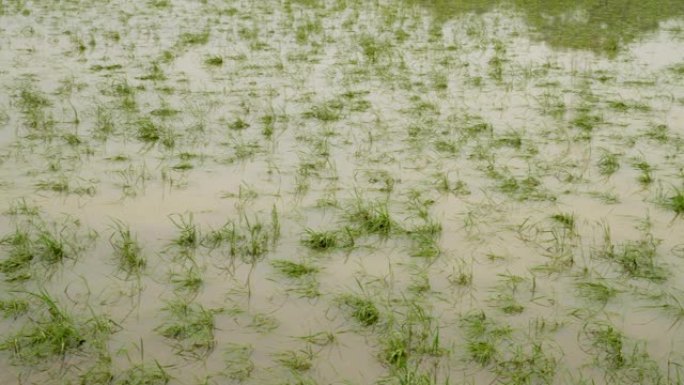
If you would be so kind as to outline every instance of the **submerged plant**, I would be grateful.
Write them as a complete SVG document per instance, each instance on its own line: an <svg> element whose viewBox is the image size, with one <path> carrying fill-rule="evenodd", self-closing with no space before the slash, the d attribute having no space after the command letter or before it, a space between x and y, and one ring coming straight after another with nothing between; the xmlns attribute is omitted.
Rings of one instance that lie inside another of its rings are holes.
<svg viewBox="0 0 684 385"><path fill-rule="evenodd" d="M354 294L347 294L339 297L338 302L344 307L349 309L353 318L357 320L362 326L371 326L377 323L380 318L380 312L371 300Z"/></svg>

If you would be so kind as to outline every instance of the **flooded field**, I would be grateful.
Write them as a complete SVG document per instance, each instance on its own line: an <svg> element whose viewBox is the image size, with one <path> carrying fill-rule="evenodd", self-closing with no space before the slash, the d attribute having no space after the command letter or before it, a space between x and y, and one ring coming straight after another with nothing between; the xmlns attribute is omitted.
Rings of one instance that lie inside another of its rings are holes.
<svg viewBox="0 0 684 385"><path fill-rule="evenodd" d="M9 0L0 2L0 384L83 384L87 385L228 384L293 385L336 384L434 385L461 384L684 384L684 2L677 0L499 0L262 0L35 1Z"/></svg>

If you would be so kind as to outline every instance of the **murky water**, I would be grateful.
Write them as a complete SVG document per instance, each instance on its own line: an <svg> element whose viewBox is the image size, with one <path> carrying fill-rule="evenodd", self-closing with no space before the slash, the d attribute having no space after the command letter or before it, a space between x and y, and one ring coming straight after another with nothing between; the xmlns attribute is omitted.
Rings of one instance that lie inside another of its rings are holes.
<svg viewBox="0 0 684 385"><path fill-rule="evenodd" d="M339 384L553 383L682 384L684 357L684 246L684 160L684 5L678 1L555 1L536 4L528 1L260 1L154 1L140 2L0 2L0 204L2 299L1 384Z"/></svg>

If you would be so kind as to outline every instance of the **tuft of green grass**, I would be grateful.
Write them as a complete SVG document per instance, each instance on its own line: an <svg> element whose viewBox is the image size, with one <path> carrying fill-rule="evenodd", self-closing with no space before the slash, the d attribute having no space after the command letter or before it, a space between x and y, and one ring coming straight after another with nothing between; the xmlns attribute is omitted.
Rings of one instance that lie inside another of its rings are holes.
<svg viewBox="0 0 684 385"><path fill-rule="evenodd" d="M365 202L359 197L357 197L355 204L349 211L347 215L350 221L357 223L360 231L370 234L377 234L385 236L389 235L394 230L399 230L399 226L392 218L386 201Z"/></svg>
<svg viewBox="0 0 684 385"><path fill-rule="evenodd" d="M142 249L137 240L131 232L129 227L120 221L115 221L114 226L114 231L111 236L109 241L114 251L118 264L119 269L126 273L128 276L140 274L146 266L146 260L142 253Z"/></svg>
<svg viewBox="0 0 684 385"><path fill-rule="evenodd" d="M204 60L204 64L208 66L212 66L217 67L221 66L224 64L224 60L222 56L218 55L213 55L206 57Z"/></svg>
<svg viewBox="0 0 684 385"><path fill-rule="evenodd" d="M338 297L338 302L345 308L349 309L351 312L351 316L364 326L371 326L380 321L380 313L372 300L353 294L346 294Z"/></svg>
<svg viewBox="0 0 684 385"><path fill-rule="evenodd" d="M605 176L609 176L613 174L620 168L620 164L618 154L611 153L607 151L604 151L598 161L597 165L600 174Z"/></svg>
<svg viewBox="0 0 684 385"><path fill-rule="evenodd" d="M154 364L141 363L126 370L114 378L113 385L166 385L173 379L162 366L155 359Z"/></svg>
<svg viewBox="0 0 684 385"><path fill-rule="evenodd" d="M551 217L550 218L565 228L569 230L574 230L575 228L575 218L574 214L570 213L558 213L551 215Z"/></svg>
<svg viewBox="0 0 684 385"><path fill-rule="evenodd" d="M684 214L684 190L677 189L675 188L673 194L665 199L664 204L665 207L675 212L677 216Z"/></svg>
<svg viewBox="0 0 684 385"><path fill-rule="evenodd" d="M301 242L306 246L312 249L317 250L326 250L334 248L338 246L339 242L337 233L332 231L317 231L310 229L306 229L306 235L302 238Z"/></svg>
<svg viewBox="0 0 684 385"><path fill-rule="evenodd" d="M280 259L271 261L271 265L280 273L290 278L299 278L308 275L314 274L318 272L318 268L309 265L304 263L298 263Z"/></svg>
<svg viewBox="0 0 684 385"><path fill-rule="evenodd" d="M214 318L215 310L209 310L198 304L194 303L190 303L181 299L175 299L168 302L163 310L169 315L169 319L167 320L157 329L162 336L175 341L174 346L181 355L188 355L197 359L205 357L212 351L215 345L214 331L215 325Z"/></svg>
<svg viewBox="0 0 684 385"><path fill-rule="evenodd" d="M600 256L619 265L623 272L632 278L636 278L645 279L658 282L666 280L669 275L668 271L658 263L657 242L651 237L647 237L638 241L627 242L621 245L614 245L610 244L606 245Z"/></svg>
<svg viewBox="0 0 684 385"><path fill-rule="evenodd" d="M180 46L197 45L203 45L208 43L210 36L209 29L201 32L186 32L182 33L179 37L178 43Z"/></svg>
<svg viewBox="0 0 684 385"><path fill-rule="evenodd" d="M298 372L308 371L312 367L312 362L315 356L309 345L309 349L294 350L290 350L278 353L274 355L275 360L289 369Z"/></svg>
<svg viewBox="0 0 684 385"><path fill-rule="evenodd" d="M607 285L602 282L592 281L585 281L576 283L577 290L580 297L605 305L609 300L617 295L618 290Z"/></svg>
<svg viewBox="0 0 684 385"><path fill-rule="evenodd" d="M0 311L4 318L17 318L17 317L27 313L29 309L29 305L28 301L22 299L12 298L5 300L0 298Z"/></svg>
<svg viewBox="0 0 684 385"><path fill-rule="evenodd" d="M247 380L251 375L255 367L251 357L254 349L249 345L230 343L225 347L224 354L224 361L226 365L226 369L222 373L230 379L241 382Z"/></svg>
<svg viewBox="0 0 684 385"><path fill-rule="evenodd" d="M0 350L11 352L14 359L23 364L36 364L52 358L63 357L68 354L75 354L87 346L103 345L102 339L106 339L111 330L107 322L96 318L83 322L78 321L45 290L38 293L28 293L39 301L40 305L31 321L23 326L21 330L14 334L8 335L0 342Z"/></svg>
<svg viewBox="0 0 684 385"><path fill-rule="evenodd" d="M198 246L200 241L200 236L198 228L194 223L192 213L185 215L181 215L179 214L168 216L174 225L180 232L178 236L172 243L182 248L192 249Z"/></svg>

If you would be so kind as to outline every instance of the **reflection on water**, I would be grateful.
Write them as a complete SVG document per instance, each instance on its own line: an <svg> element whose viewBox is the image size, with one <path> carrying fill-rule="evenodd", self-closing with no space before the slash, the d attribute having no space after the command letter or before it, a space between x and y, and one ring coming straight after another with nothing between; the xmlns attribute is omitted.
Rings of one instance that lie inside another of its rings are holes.
<svg viewBox="0 0 684 385"><path fill-rule="evenodd" d="M523 17L531 28L539 37L552 46L558 48L585 49L610 56L616 54L619 50L646 33L657 30L660 22L684 16L684 1L677 0L505 0L404 0L405 3L417 4L434 12L438 21L443 22L463 13L472 12L479 13L498 8L512 9Z"/></svg>

